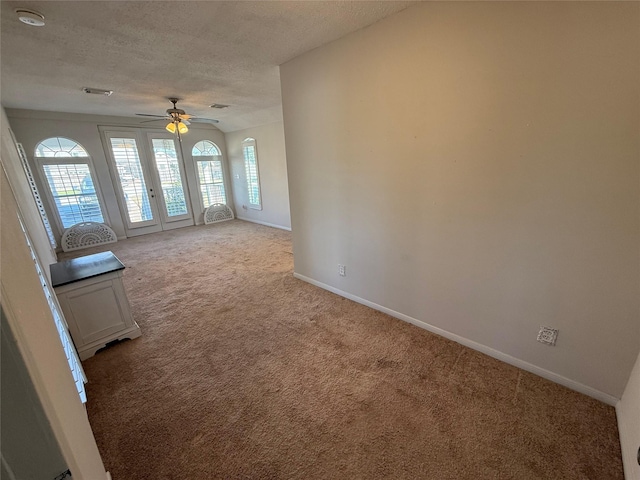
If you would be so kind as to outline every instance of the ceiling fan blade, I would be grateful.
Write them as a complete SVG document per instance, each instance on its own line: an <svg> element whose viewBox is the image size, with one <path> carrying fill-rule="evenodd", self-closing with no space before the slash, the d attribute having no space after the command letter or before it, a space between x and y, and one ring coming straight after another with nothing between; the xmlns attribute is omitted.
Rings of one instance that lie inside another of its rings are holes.
<svg viewBox="0 0 640 480"><path fill-rule="evenodd" d="M201 123L219 123L219 120L215 119L204 118L200 117L191 117L190 121L192 122Z"/></svg>
<svg viewBox="0 0 640 480"><path fill-rule="evenodd" d="M148 120L138 122L142 124L143 123L155 122L164 120L168 120L167 119L163 117L164 118L160 118Z"/></svg>
<svg viewBox="0 0 640 480"><path fill-rule="evenodd" d="M166 118L166 115L158 115L148 114L136 113L137 116L155 117L160 118Z"/></svg>

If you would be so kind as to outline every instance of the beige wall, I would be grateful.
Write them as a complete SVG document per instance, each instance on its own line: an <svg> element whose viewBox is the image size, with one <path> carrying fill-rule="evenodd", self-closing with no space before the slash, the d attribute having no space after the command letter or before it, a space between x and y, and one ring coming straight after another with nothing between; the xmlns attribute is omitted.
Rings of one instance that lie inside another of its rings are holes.
<svg viewBox="0 0 640 480"><path fill-rule="evenodd" d="M614 404L621 395L638 354L640 297L640 191L639 187L640 129L640 4L628 2L499 2L425 2L281 65L284 121L293 231L295 272L299 276L373 305ZM535 342L541 324L561 330L555 348ZM347 277L338 276L337 264L347 265Z"/></svg>
<svg viewBox="0 0 640 480"><path fill-rule="evenodd" d="M622 397L616 408L620 435L625 473L626 479L636 479L640 478L640 467L637 460L638 450L640 447L640 356L639 354Z"/></svg>
<svg viewBox="0 0 640 480"><path fill-rule="evenodd" d="M289 196L287 180L287 170L283 126L282 121L253 128L232 132L225 134L230 162L234 201L238 218L287 229L291 229L291 222L289 208ZM256 139L262 199L262 210L256 210L248 208L248 197L243 155L241 145L243 140L250 137Z"/></svg>

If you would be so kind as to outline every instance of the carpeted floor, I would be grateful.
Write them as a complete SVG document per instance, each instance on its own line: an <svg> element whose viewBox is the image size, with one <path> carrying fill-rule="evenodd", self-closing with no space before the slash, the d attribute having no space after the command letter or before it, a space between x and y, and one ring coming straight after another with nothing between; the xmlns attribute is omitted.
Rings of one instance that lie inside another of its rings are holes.
<svg viewBox="0 0 640 480"><path fill-rule="evenodd" d="M133 313L143 332L142 337L112 346L84 362L89 381L87 410L103 459L114 480L161 479L572 479L614 480L623 478L615 410L604 404L381 313L292 278L291 233L237 220L211 226L192 227L125 240L99 249L74 252L77 256L111 249L126 265L124 279Z"/></svg>

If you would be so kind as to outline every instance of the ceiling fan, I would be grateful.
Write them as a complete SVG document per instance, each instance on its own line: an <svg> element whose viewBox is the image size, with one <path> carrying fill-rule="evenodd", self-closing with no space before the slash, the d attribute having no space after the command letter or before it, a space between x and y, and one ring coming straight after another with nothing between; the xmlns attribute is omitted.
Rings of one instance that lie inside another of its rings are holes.
<svg viewBox="0 0 640 480"><path fill-rule="evenodd" d="M180 99L172 97L167 99L173 104L173 108L166 109L166 115L158 115L137 113L136 116L151 117L156 117L152 120L148 120L148 122L163 120L168 120L169 122L165 128L172 133L177 133L179 138L181 134L188 133L188 127L186 126L196 122L203 123L219 123L219 120L200 117L188 114L182 109L177 108L176 104Z"/></svg>

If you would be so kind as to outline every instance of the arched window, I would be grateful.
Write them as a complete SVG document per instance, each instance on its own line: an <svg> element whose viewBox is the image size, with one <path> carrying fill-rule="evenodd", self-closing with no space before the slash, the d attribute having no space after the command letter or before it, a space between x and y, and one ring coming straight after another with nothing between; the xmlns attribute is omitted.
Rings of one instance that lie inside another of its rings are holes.
<svg viewBox="0 0 640 480"><path fill-rule="evenodd" d="M85 149L76 141L62 137L54 137L41 141L36 148L35 156L40 158L45 157L87 157L89 156Z"/></svg>
<svg viewBox="0 0 640 480"><path fill-rule="evenodd" d="M199 156L220 156L221 152L219 148L212 142L207 140L203 140L195 144L192 150L192 154L194 157Z"/></svg>
<svg viewBox="0 0 640 480"><path fill-rule="evenodd" d="M221 150L213 142L206 140L196 142L192 150L192 156L195 162L203 210L215 203L219 203L226 204L226 194L224 182L224 174Z"/></svg>
<svg viewBox="0 0 640 480"><path fill-rule="evenodd" d="M91 159L84 147L74 140L62 137L53 137L42 141L36 146L34 155L41 168L49 188L49 196L55 206L55 210L59 227L63 230L77 223L90 221L103 223L104 219L91 164Z"/></svg>
<svg viewBox="0 0 640 480"><path fill-rule="evenodd" d="M242 150L244 159L248 193L248 200L249 208L260 210L262 209L261 203L260 180L259 176L258 159L256 145L256 140L253 138L246 138L242 143Z"/></svg>

